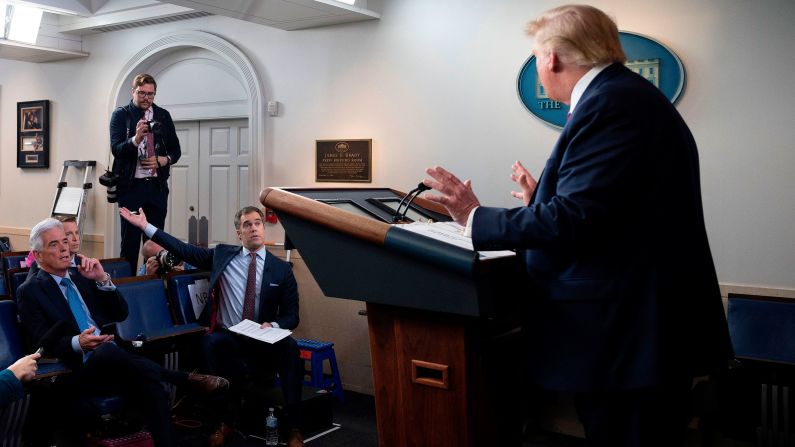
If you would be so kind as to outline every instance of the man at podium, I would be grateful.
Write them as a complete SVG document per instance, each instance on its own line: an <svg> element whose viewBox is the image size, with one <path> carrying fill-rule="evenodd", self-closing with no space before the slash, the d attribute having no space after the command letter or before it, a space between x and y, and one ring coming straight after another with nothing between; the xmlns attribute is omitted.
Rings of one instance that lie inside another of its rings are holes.
<svg viewBox="0 0 795 447"><path fill-rule="evenodd" d="M444 205L457 222L466 226L476 250L521 250L532 287L525 296L530 311L524 317L523 333L527 336L529 373L542 388L576 392L575 405L590 446L679 446L683 445L693 377L726 367L731 348L717 280L706 233L701 198L697 147L687 125L667 98L653 85L624 66L626 60L614 21L592 6L573 5L554 8L528 24L527 33L534 38L538 75L549 97L570 106L569 117L538 181L517 161L513 166L513 179L522 189L513 196L523 199L525 206L508 209L481 206L468 180L464 182L441 167L428 168L425 184L439 192L426 198Z"/></svg>

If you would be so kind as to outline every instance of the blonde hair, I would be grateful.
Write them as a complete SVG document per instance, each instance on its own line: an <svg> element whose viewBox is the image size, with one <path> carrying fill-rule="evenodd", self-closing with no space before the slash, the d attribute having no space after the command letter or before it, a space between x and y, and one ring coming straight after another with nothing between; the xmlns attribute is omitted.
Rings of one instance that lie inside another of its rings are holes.
<svg viewBox="0 0 795 447"><path fill-rule="evenodd" d="M564 62L587 67L615 62L626 63L626 57L619 41L617 25L612 19L599 9L586 5L565 5L547 11L541 16L527 24L526 32L530 37L534 37L539 47L545 50L554 50Z"/></svg>

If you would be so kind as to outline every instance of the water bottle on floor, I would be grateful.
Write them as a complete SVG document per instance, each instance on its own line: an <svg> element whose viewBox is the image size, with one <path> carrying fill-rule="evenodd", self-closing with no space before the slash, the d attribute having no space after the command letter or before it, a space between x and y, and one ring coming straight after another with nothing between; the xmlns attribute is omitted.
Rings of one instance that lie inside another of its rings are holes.
<svg viewBox="0 0 795 447"><path fill-rule="evenodd" d="M279 441L278 426L278 421L275 415L273 407L270 407L268 417L267 415L266 419L265 442L267 446L277 446Z"/></svg>

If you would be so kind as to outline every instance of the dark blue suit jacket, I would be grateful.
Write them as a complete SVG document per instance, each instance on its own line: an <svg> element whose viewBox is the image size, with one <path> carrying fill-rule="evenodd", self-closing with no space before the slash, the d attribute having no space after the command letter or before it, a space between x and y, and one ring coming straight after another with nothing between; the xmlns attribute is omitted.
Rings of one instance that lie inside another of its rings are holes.
<svg viewBox="0 0 795 447"><path fill-rule="evenodd" d="M65 320L69 326L69 330L59 338L53 349L52 356L58 357L72 369L82 368L82 355L73 351L71 344L72 337L80 333L77 323L64 296L55 280L45 270L39 270L36 276L25 281L18 289L17 298L21 323L34 346L38 346L43 335L59 320ZM124 321L128 314L128 306L123 297L116 291L100 291L94 281L85 278L79 274L70 274L70 277L79 291L97 327L114 322Z"/></svg>
<svg viewBox="0 0 795 447"><path fill-rule="evenodd" d="M143 117L143 111L136 106L131 100L127 105L117 108L112 115L110 125L110 132L111 150L114 157L112 171L120 176L117 192L124 193L128 188L130 183L134 176L138 158L138 148L128 140L135 135L135 131L138 121ZM156 134L156 155L163 156L170 156L172 164L176 164L181 155L181 149L173 121L168 111L153 104L153 120L160 122L163 128L161 133ZM170 166L164 166L156 170L161 190L167 195L168 191L167 180L170 174Z"/></svg>
<svg viewBox="0 0 795 447"><path fill-rule="evenodd" d="M266 257L261 284L257 322L276 322L281 328L291 330L297 327L299 323L299 310L297 284L293 274L291 265L269 253ZM199 269L211 270L210 289L214 291L224 270L232 259L241 252L242 246L219 244L215 248L209 249L187 244L158 229L151 239L166 249ZM208 313L213 312L208 318L214 323L218 303L216 301L220 293L214 293L214 299L212 307L205 307L205 311L200 320L207 322Z"/></svg>
<svg viewBox="0 0 795 447"><path fill-rule="evenodd" d="M531 366L537 381L548 388L581 391L628 389L655 386L712 368L725 367L731 348L716 275L706 233L702 208L697 147L690 131L671 103L651 83L617 63L604 69L589 85L550 155L529 206L512 209L480 207L474 215L472 240L476 249L523 249L527 268L534 289L527 297L526 331L529 337Z"/></svg>

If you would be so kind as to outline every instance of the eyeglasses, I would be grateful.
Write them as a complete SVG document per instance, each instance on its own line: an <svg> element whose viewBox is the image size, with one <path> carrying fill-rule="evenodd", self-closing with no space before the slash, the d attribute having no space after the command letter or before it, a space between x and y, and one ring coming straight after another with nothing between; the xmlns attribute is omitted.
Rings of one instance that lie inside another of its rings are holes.
<svg viewBox="0 0 795 447"><path fill-rule="evenodd" d="M156 92L146 92L138 90L136 90L136 92L137 96L142 98L146 97L150 98L154 98L156 94Z"/></svg>

